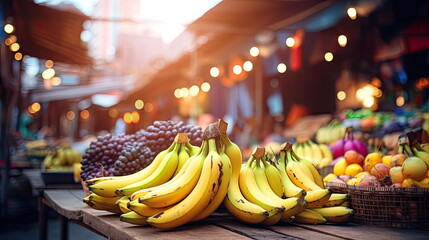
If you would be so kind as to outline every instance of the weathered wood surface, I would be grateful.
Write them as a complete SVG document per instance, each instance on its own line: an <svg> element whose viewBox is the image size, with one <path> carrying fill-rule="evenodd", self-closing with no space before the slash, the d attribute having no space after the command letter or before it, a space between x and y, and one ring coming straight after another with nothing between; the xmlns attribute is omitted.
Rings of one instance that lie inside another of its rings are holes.
<svg viewBox="0 0 429 240"><path fill-rule="evenodd" d="M208 218L196 223L191 223L173 230L163 230L154 228L150 226L136 226L119 221L119 215L93 209L86 206L81 200L85 195L82 190L69 190L45 190L44 196L46 204L65 217L71 219L88 228L110 239L126 240L159 239L226 239L230 240L241 239L295 239L324 240L353 239L377 240L382 239L390 240L403 239L429 239L429 229L409 229L385 228L354 224L334 225L335 224L313 225L280 223L273 226L255 226L241 223L224 211L217 212Z"/></svg>

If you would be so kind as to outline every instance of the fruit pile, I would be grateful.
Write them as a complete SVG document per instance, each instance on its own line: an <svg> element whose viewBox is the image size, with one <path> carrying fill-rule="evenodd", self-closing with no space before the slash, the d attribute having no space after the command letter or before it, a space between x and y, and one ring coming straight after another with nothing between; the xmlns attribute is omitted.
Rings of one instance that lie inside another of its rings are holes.
<svg viewBox="0 0 429 240"><path fill-rule="evenodd" d="M331 151L327 144L322 144L324 143L317 144L307 137L299 137L293 147L294 152L300 157L308 160L312 162L315 166L319 168L319 169L330 165L333 160L333 156Z"/></svg>
<svg viewBox="0 0 429 240"><path fill-rule="evenodd" d="M75 163L78 164L81 162L82 158L81 154L77 152L77 151L70 147L62 147L55 151L50 153L44 158L43 162L44 170L47 172L73 172L73 166Z"/></svg>
<svg viewBox="0 0 429 240"><path fill-rule="evenodd" d="M89 148L83 156L81 178L85 180L103 176L121 176L134 173L144 168L149 165L157 154L171 145L175 137L179 132L188 134L191 144L196 145L201 145L202 132L201 128L197 126L188 125L181 121L177 123L170 121L156 121L145 129L140 130L133 134L122 134L114 136L110 134L102 136L98 136L96 141L91 142Z"/></svg>
<svg viewBox="0 0 429 240"><path fill-rule="evenodd" d="M336 120L335 120L324 126L323 126L317 130L315 137L315 138L318 143L330 144L344 137L345 131L345 126L340 122Z"/></svg>
<svg viewBox="0 0 429 240"><path fill-rule="evenodd" d="M192 146L184 133L179 133L173 143L167 149L160 152L149 166L131 175L92 178L86 181L92 193L83 200L93 208L121 214L121 221L141 225L151 225L158 228L174 228L190 222L201 220L209 216L223 203L226 209L239 221L255 224L272 225L281 221L286 222L292 221L315 224L330 222L348 222L353 212L348 206L347 194L333 194L331 190L325 188L322 178L316 168L310 161L300 158L293 152L291 143L286 143L282 148L278 162L275 157L268 159L264 148L257 148L245 164L242 163L242 154L237 145L230 141L226 133L227 122L220 121L210 124L204 132L201 148Z"/></svg>

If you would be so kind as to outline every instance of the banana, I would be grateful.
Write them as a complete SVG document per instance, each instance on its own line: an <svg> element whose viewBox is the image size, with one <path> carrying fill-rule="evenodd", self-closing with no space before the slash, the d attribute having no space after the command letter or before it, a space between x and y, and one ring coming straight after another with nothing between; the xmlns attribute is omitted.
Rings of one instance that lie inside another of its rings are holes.
<svg viewBox="0 0 429 240"><path fill-rule="evenodd" d="M322 224L326 223L327 220L320 214L314 211L309 209L306 209L296 215L294 221L299 222L297 223L316 224Z"/></svg>
<svg viewBox="0 0 429 240"><path fill-rule="evenodd" d="M324 184L323 179L319 171L313 163L303 158L298 158L300 157L296 156L294 152L291 152L293 158L294 156L298 163L300 163L302 168L307 168L311 174L314 181L320 188L325 188Z"/></svg>
<svg viewBox="0 0 429 240"><path fill-rule="evenodd" d="M312 163L317 166L318 166L323 158L323 155L321 150L318 144L314 143L313 141L309 140L307 143L312 151L313 155L313 159Z"/></svg>
<svg viewBox="0 0 429 240"><path fill-rule="evenodd" d="M296 143L293 145L293 149L296 154L301 157L305 157L305 154L303 150L304 150L302 144L300 143Z"/></svg>
<svg viewBox="0 0 429 240"><path fill-rule="evenodd" d="M118 195L114 192L118 189L147 178L149 176L155 171L163 160L166 155L172 151L177 144L174 142L169 148L159 153L155 158L150 165L136 173L130 175L118 177L113 176L105 178L104 177L100 178L92 179L93 184L89 186L89 190L94 193L101 196L108 197L115 197ZM86 182L90 183L89 181Z"/></svg>
<svg viewBox="0 0 429 240"><path fill-rule="evenodd" d="M83 202L90 206L92 208L98 210L102 210L114 213L122 213L122 211L114 204L109 204L100 202L92 201L87 197L83 199Z"/></svg>
<svg viewBox="0 0 429 240"><path fill-rule="evenodd" d="M171 208L148 218L147 222L154 227L166 229L177 227L187 223L197 216L204 208L208 206L209 202L213 200L219 188L219 183L222 173L223 164L220 155L215 151L209 151L209 153L204 161L204 163L198 183L189 195L179 203ZM209 145L216 144L215 139L209 139Z"/></svg>
<svg viewBox="0 0 429 240"><path fill-rule="evenodd" d="M240 189L244 197L248 200L262 207L267 210L271 210L271 209L280 207L280 205L274 200L268 196L263 193L259 188L252 169L251 168L251 164L256 160L255 155L256 153L254 152L246 164L242 167L239 178L239 183ZM257 151L263 148L257 148L256 151Z"/></svg>
<svg viewBox="0 0 429 240"><path fill-rule="evenodd" d="M282 197L284 192L283 188L284 189L279 170L274 166L269 163L263 158L262 157L262 161L264 169L269 185L273 191L278 197Z"/></svg>
<svg viewBox="0 0 429 240"><path fill-rule="evenodd" d="M282 206L286 207L285 208L285 210L282 216L282 217L281 221L285 222L289 221L290 218L301 212L305 209L307 205L306 201L305 201L300 198L290 197L291 198L284 199L283 202Z"/></svg>
<svg viewBox="0 0 429 240"><path fill-rule="evenodd" d="M338 206L346 207L350 207L350 203L347 199L347 201L345 201L341 204Z"/></svg>
<svg viewBox="0 0 429 240"><path fill-rule="evenodd" d="M120 219L120 221L125 222L136 225L140 225L145 226L149 224L146 221L147 217L145 217L141 216L134 212L129 212L127 213L121 214Z"/></svg>
<svg viewBox="0 0 429 240"><path fill-rule="evenodd" d="M415 156L423 160L426 164L429 169L429 153L428 153L423 150L421 150L415 149L411 152L413 152ZM421 147L419 148L421 149Z"/></svg>
<svg viewBox="0 0 429 240"><path fill-rule="evenodd" d="M190 157L190 156L186 147L184 144L179 144L181 145L178 154L178 164L176 170L173 175L173 176L177 175L180 170L186 162Z"/></svg>
<svg viewBox="0 0 429 240"><path fill-rule="evenodd" d="M329 145L324 144L320 144L319 142L319 147L322 152L323 158L327 158L328 160L328 161L332 162L333 160L333 156L331 151L328 146Z"/></svg>
<svg viewBox="0 0 429 240"><path fill-rule="evenodd" d="M318 213L325 218L328 222L342 223L350 221L351 217L353 213L353 209L345 207L339 206L334 206L334 207L314 208L312 210Z"/></svg>
<svg viewBox="0 0 429 240"><path fill-rule="evenodd" d="M286 152L288 161L287 160L286 168L286 172L290 178L293 183L297 186L307 191L318 190L316 189L321 189L314 181L314 180L309 169L305 168L308 171L306 171L302 168L298 162L294 161L291 157L291 153L292 152L288 151Z"/></svg>
<svg viewBox="0 0 429 240"><path fill-rule="evenodd" d="M190 156L192 156L198 153L199 153L200 149L200 147L194 146L188 141L185 143L185 147L186 147L188 152Z"/></svg>
<svg viewBox="0 0 429 240"><path fill-rule="evenodd" d="M131 210L127 207L128 203L129 202L130 202L129 198L126 196L124 196L117 200L115 204L117 205L122 212L123 213L127 213L133 211Z"/></svg>
<svg viewBox="0 0 429 240"><path fill-rule="evenodd" d="M219 188L216 194L216 195L206 208L191 221L197 221L203 219L207 217L215 211L220 205L224 199L227 193L230 180L231 180L232 172L232 166L230 160L226 154L222 151L221 150L219 154L222 160L223 169L222 170L222 174L220 179Z"/></svg>
<svg viewBox="0 0 429 240"><path fill-rule="evenodd" d="M324 207L328 207L339 206L345 202L346 202L348 198L348 194L334 193L332 193L329 199L323 206Z"/></svg>
<svg viewBox="0 0 429 240"><path fill-rule="evenodd" d="M320 190L307 191L307 194L304 199L308 202L307 208L319 208L326 204L330 198L332 193L332 190L328 189L318 189Z"/></svg>
<svg viewBox="0 0 429 240"><path fill-rule="evenodd" d="M300 144L302 145L304 156L302 157L314 163L315 162L314 158L313 151L310 145L304 143Z"/></svg>
<svg viewBox="0 0 429 240"><path fill-rule="evenodd" d="M283 149L280 154L280 157L277 165L277 169L279 170L284 189L284 196L288 198L291 197L295 197L299 198L306 195L306 191L303 189L295 185L291 180L286 172L286 153Z"/></svg>
<svg viewBox="0 0 429 240"><path fill-rule="evenodd" d="M100 196L94 193L92 193L86 197L91 201L94 201L102 203L111 204L115 204L117 200L119 200L120 197L107 198L107 197Z"/></svg>
<svg viewBox="0 0 429 240"><path fill-rule="evenodd" d="M186 170L186 174L182 173L180 177L174 181L173 178L171 183L168 182L157 187L152 191L149 189L145 195L139 197L139 202L151 207L157 208L170 206L184 199L193 189L197 183L200 176L203 165L208 153L207 148L198 155L190 160L189 166L187 166Z"/></svg>
<svg viewBox="0 0 429 240"><path fill-rule="evenodd" d="M128 185L124 187L120 188L115 191L116 194L122 196L129 196L135 192L142 189L151 187L159 185L164 183L171 179L173 175L176 170L178 163L178 150L179 144L176 144L175 148L164 157L162 161L154 172L146 178L142 180Z"/></svg>
<svg viewBox="0 0 429 240"><path fill-rule="evenodd" d="M173 207L172 206L161 208L153 208L146 205L138 202L138 199L137 199L127 203L127 208L140 215L145 217L149 217L160 213L169 209Z"/></svg>
<svg viewBox="0 0 429 240"><path fill-rule="evenodd" d="M279 208L277 213L270 216L266 219L260 223L261 225L268 226L274 225L281 221L282 219L283 214L285 210L285 208L283 207Z"/></svg>

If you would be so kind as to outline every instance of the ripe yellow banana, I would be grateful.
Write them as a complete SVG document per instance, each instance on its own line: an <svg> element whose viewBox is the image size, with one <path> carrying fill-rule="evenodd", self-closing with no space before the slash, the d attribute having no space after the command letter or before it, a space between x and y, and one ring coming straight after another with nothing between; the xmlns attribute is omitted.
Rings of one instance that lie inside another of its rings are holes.
<svg viewBox="0 0 429 240"><path fill-rule="evenodd" d="M141 216L134 212L127 212L129 213L125 213L121 214L120 219L120 221L125 222L136 225L140 225L145 226L149 224L146 221L147 217L145 217Z"/></svg>
<svg viewBox="0 0 429 240"><path fill-rule="evenodd" d="M284 192L283 188L284 189L279 170L274 166L269 163L263 158L262 157L262 161L264 169L269 185L273 191L278 197L282 197Z"/></svg>
<svg viewBox="0 0 429 240"><path fill-rule="evenodd" d="M314 157L313 150L311 146L305 143L300 144L302 145L304 155L303 159L304 158L314 163L315 162Z"/></svg>
<svg viewBox="0 0 429 240"><path fill-rule="evenodd" d="M173 175L177 175L180 170L184 165L189 158L190 158L190 154L189 154L187 149L185 145L182 143L181 145L180 143L180 148L178 154L178 164L176 170Z"/></svg>
<svg viewBox="0 0 429 240"><path fill-rule="evenodd" d="M157 208L166 207L177 203L181 201L193 190L199 179L203 165L208 153L207 148L198 155L190 159L190 162L186 169L186 174L182 174L179 178L174 181L173 180L159 186L152 190L150 190L144 195L139 198L139 202L151 207Z"/></svg>
<svg viewBox="0 0 429 240"><path fill-rule="evenodd" d="M310 139L307 143L312 151L313 155L313 159L312 163L316 166L318 166L323 158L323 154L321 149L320 149L319 145L315 143L311 140Z"/></svg>
<svg viewBox="0 0 429 240"><path fill-rule="evenodd" d="M293 215L294 216L301 212L305 209L307 205L306 201L305 201L300 198L291 197L283 200L284 203L282 204L285 208L285 210L282 216L282 217L281 221L285 222L289 222L289 221Z"/></svg>
<svg viewBox="0 0 429 240"><path fill-rule="evenodd" d="M86 184L89 186L105 181L110 180L123 180L127 179L129 183L122 186L125 186L133 182L136 182L147 177L149 175L156 169L166 154L174 149L176 143L174 141L173 143L169 148L162 151L156 156L150 165L143 169L135 173L129 175L121 176L117 176L99 177L86 180ZM117 184L116 182L114 183L108 183L111 184Z"/></svg>
<svg viewBox="0 0 429 240"><path fill-rule="evenodd" d="M338 206L346 207L348 207L346 208L350 207L350 204L348 200L346 201L345 201L341 204Z"/></svg>
<svg viewBox="0 0 429 240"><path fill-rule="evenodd" d="M277 169L279 170L282 182L284 189L284 196L288 198L291 197L295 197L299 198L302 197L306 195L306 191L304 189L297 186L293 183L286 172L286 151L281 150L280 157L277 165Z"/></svg>
<svg viewBox="0 0 429 240"><path fill-rule="evenodd" d="M119 201L120 197L115 196L117 197L110 198L101 196L94 193L92 193L86 197L91 201L94 201L109 204L115 204L118 199Z"/></svg>
<svg viewBox="0 0 429 240"><path fill-rule="evenodd" d="M290 178L293 183L297 186L307 191L318 190L316 189L321 189L314 181L310 171L306 167L307 171L304 171L300 164L292 159L290 155L291 155L291 151L286 151L288 161L287 162L286 168L286 172Z"/></svg>
<svg viewBox="0 0 429 240"><path fill-rule="evenodd" d="M122 212L123 213L127 213L133 211L131 210L127 207L128 203L129 202L130 202L129 198L126 196L124 196L122 197L115 202L117 203L115 203L119 208Z"/></svg>
<svg viewBox="0 0 429 240"><path fill-rule="evenodd" d="M302 145L302 144L297 142L293 144L293 148L292 146L294 152L300 157L305 157Z"/></svg>
<svg viewBox="0 0 429 240"><path fill-rule="evenodd" d="M332 190L328 189L318 189L320 190L307 191L307 195L305 196L305 200L308 203L307 208L319 208L326 204L331 196L332 192Z"/></svg>
<svg viewBox="0 0 429 240"><path fill-rule="evenodd" d="M170 180L176 170L178 163L178 150L179 144L176 144L175 148L164 157L162 161L154 172L146 178L142 180L128 185L124 187L120 188L115 191L116 194L122 196L129 196L135 192L142 189L151 187L159 185L164 183Z"/></svg>
<svg viewBox="0 0 429 240"><path fill-rule="evenodd" d="M291 153L293 158L294 156L296 161L300 164L303 169L306 168L308 169L312 176L312 178L317 185L321 188L325 188L324 184L323 179L319 171L313 163L303 158L300 158L297 156L292 152Z"/></svg>
<svg viewBox="0 0 429 240"><path fill-rule="evenodd" d="M114 204L100 202L91 200L87 197L83 199L83 202L90 206L92 208L98 210L102 210L114 213L122 213L122 211L113 203Z"/></svg>
<svg viewBox="0 0 429 240"><path fill-rule="evenodd" d="M316 224L322 224L326 223L327 220L320 214L314 211L309 209L306 209L296 215L294 221L299 222L297 223Z"/></svg>
<svg viewBox="0 0 429 240"><path fill-rule="evenodd" d="M169 209L173 207L172 206L161 208L153 208L146 205L138 202L138 199L131 201L127 204L127 208L140 215L145 217L149 217L160 213Z"/></svg>
<svg viewBox="0 0 429 240"><path fill-rule="evenodd" d="M279 208L277 213L270 216L260 223L261 225L268 226L274 225L281 221L283 214L285 210L285 208L283 207Z"/></svg>
<svg viewBox="0 0 429 240"><path fill-rule="evenodd" d="M327 158L328 160L333 161L333 156L331 151L328 146L329 145L324 144L320 144L319 142L319 147L322 152L323 158Z"/></svg>
<svg viewBox="0 0 429 240"><path fill-rule="evenodd" d="M147 219L147 222L154 227L166 229L178 227L189 222L199 214L209 203L215 196L219 187L219 183L222 173L223 164L220 155L215 151L210 151L204 162L203 168L201 172L200 178L197 184L190 194L186 198L176 205L169 209L158 214L152 216ZM210 145L216 144L215 139L208 139Z"/></svg>
<svg viewBox="0 0 429 240"><path fill-rule="evenodd" d="M220 155L222 160L223 167L222 172L223 173L220 179L219 188L216 194L216 195L206 208L191 221L197 221L203 219L207 217L215 211L220 205L223 201L227 193L230 180L231 180L232 170L232 166L230 161L227 155L222 151L220 151Z"/></svg>
<svg viewBox="0 0 429 240"><path fill-rule="evenodd" d="M95 181L96 183L89 186L90 191L98 195L106 197L115 197L118 195L114 192L118 189L139 181L145 179L157 170L159 165L163 160L165 156L173 150L177 143L173 142L173 143L168 149L161 152L157 155L150 165L136 173L130 175L119 177L107 177L112 179L110 179ZM98 179L104 179L103 177Z"/></svg>
<svg viewBox="0 0 429 240"><path fill-rule="evenodd" d="M349 208L340 206L334 206L334 207L314 208L312 210L318 213L325 218L328 222L342 223L350 221L351 217L353 213L353 210Z"/></svg>
<svg viewBox="0 0 429 240"><path fill-rule="evenodd" d="M187 149L190 156L192 156L200 152L200 147L196 146L193 146L189 141L185 143L185 145Z"/></svg>
<svg viewBox="0 0 429 240"><path fill-rule="evenodd" d="M329 199L323 206L324 207L328 207L339 206L345 202L346 202L348 198L348 194L334 193L332 193Z"/></svg>

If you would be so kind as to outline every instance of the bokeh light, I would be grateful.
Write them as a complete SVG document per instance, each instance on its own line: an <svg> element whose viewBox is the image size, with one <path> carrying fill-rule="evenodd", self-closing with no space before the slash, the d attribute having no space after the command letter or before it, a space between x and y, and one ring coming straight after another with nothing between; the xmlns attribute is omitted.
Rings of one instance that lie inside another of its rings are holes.
<svg viewBox="0 0 429 240"><path fill-rule="evenodd" d="M279 65L278 63L277 69L279 73L283 73L286 72L287 68L287 67L284 63L280 63Z"/></svg>
<svg viewBox="0 0 429 240"><path fill-rule="evenodd" d="M348 40L346 36L344 35L340 35L338 38L338 43L341 47L345 47L347 44L347 40Z"/></svg>
<svg viewBox="0 0 429 240"><path fill-rule="evenodd" d="M199 91L199 87L196 85L194 85L189 88L189 93L191 96L195 96L198 95Z"/></svg>
<svg viewBox="0 0 429 240"><path fill-rule="evenodd" d="M134 104L136 109L140 110L141 109L144 107L144 103L141 99L137 99L139 100L136 100Z"/></svg>
<svg viewBox="0 0 429 240"><path fill-rule="evenodd" d="M201 84L201 89L203 92L207 92L210 91L211 87L211 85L207 82L205 82Z"/></svg>
<svg viewBox="0 0 429 240"><path fill-rule="evenodd" d="M66 118L71 121L75 119L75 113L74 112L70 110L70 112L69 110L66 114Z"/></svg>
<svg viewBox="0 0 429 240"><path fill-rule="evenodd" d="M243 65L243 67L244 71L248 72L252 70L253 69L253 65L251 61L245 61Z"/></svg>
<svg viewBox="0 0 429 240"><path fill-rule="evenodd" d="M295 39L292 37L288 37L286 40L286 45L289 47L293 47L295 44Z"/></svg>
<svg viewBox="0 0 429 240"><path fill-rule="evenodd" d="M327 62L331 62L332 61L334 57L332 53L330 52L326 52L328 53L325 53L324 57Z"/></svg>
<svg viewBox="0 0 429 240"><path fill-rule="evenodd" d="M258 47L252 47L249 52L251 53L249 54L253 57L255 57L259 56L260 51Z"/></svg>
<svg viewBox="0 0 429 240"><path fill-rule="evenodd" d="M4 27L4 31L9 34L13 32L14 30L14 26L11 24L6 24Z"/></svg>
<svg viewBox="0 0 429 240"><path fill-rule="evenodd" d="M82 110L80 113L80 117L85 120L89 118L90 114L88 110L84 109L86 110Z"/></svg>
<svg viewBox="0 0 429 240"><path fill-rule="evenodd" d="M343 91L339 91L337 94L337 99L341 101L345 100L346 97L346 93Z"/></svg>
<svg viewBox="0 0 429 240"><path fill-rule="evenodd" d="M210 70L210 75L213 77L218 77L220 75L220 71L219 68L215 67L212 67Z"/></svg>

